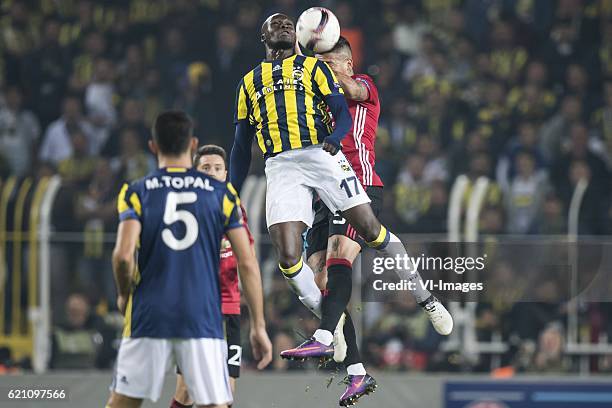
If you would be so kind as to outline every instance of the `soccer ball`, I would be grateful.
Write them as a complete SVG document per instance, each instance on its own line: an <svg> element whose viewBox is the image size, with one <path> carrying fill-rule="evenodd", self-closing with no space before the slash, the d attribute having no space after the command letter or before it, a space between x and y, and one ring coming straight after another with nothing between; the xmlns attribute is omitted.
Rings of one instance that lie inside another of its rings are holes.
<svg viewBox="0 0 612 408"><path fill-rule="evenodd" d="M338 42L340 35L340 26L337 17L328 9L321 7L312 7L303 12L298 19L296 29L297 39L301 47L304 47L317 53L322 53L330 51Z"/></svg>

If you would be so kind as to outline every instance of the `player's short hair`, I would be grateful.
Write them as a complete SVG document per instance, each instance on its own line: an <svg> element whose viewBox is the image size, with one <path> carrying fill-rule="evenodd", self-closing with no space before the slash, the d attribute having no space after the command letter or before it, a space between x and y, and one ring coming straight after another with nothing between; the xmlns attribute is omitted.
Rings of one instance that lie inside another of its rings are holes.
<svg viewBox="0 0 612 408"><path fill-rule="evenodd" d="M333 53L345 53L350 56L352 56L352 50L351 46L349 42L345 37L341 36L340 36L338 41L334 47L328 52Z"/></svg>
<svg viewBox="0 0 612 408"><path fill-rule="evenodd" d="M225 149L217 145L210 144L208 145L204 145L199 147L193 159L193 164L197 167L199 163L201 158L204 156L212 155L216 155L220 156L223 160L227 168L227 155Z"/></svg>
<svg viewBox="0 0 612 408"><path fill-rule="evenodd" d="M178 156L188 150L192 135L193 127L193 123L189 115L182 111L166 111L159 114L155 119L152 131L153 139L156 143L161 153L170 156Z"/></svg>

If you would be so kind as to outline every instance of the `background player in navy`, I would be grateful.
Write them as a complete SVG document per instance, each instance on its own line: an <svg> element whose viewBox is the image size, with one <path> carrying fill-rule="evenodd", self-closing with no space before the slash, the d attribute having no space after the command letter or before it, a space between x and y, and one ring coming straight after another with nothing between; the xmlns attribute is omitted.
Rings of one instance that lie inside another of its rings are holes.
<svg viewBox="0 0 612 408"><path fill-rule="evenodd" d="M266 48L266 59L244 76L238 85L236 104L236 135L230 162L230 178L239 188L247 175L251 157L251 145L255 135L266 160L266 217L270 236L279 256L279 267L305 305L314 310L320 306L315 302L320 296L312 269L302 261L303 231L313 223L312 199L315 191L333 213L340 212L364 239L368 246L376 249L386 256L405 258L407 254L400 240L379 223L369 204L371 202L341 150L341 141L351 128L352 119L341 87L328 65L314 58L297 55L295 49L296 37L294 23L284 14L274 14L263 23L260 37ZM312 338L296 348L280 353L284 358L330 358L334 353L333 332L350 298L350 291L338 291L343 296L321 304L323 313L329 316ZM330 292L342 285L351 286L352 273L350 260L342 259L328 265L328 288ZM423 287L419 273L414 270L396 270L400 278L416 283L413 293L418 304L425 304L433 295ZM443 305L436 301L435 310L428 315L437 331L443 334L451 334L452 318Z"/></svg>
<svg viewBox="0 0 612 408"><path fill-rule="evenodd" d="M159 169L132 184L123 186L117 200L120 221L116 245L113 254L113 266L118 292L118 309L125 314L125 325L114 375L109 407L139 407L145 398L155 401L159 398L166 371L175 362L182 372L190 394L198 406L213 407L226 407L232 400L227 371L227 347L223 333L219 278L219 256L221 237L226 234L236 253L243 278L245 296L250 309L252 347L261 369L271 361L271 344L265 329L261 281L257 262L250 247L248 236L241 223L240 201L231 184L220 182L191 168L191 153L197 146L197 141L192 135L192 122L184 112L165 112L156 117L150 148L157 157Z"/></svg>
<svg viewBox="0 0 612 408"><path fill-rule="evenodd" d="M221 243L220 262L220 281L222 301L222 309L226 341L228 346L228 356L227 360L230 384L232 393L235 393L235 384L240 375L241 359L242 354L240 320L240 292L238 278L238 262L228 239L224 236ZM198 170L222 182L226 182L227 174L227 156L225 151L222 147L215 145L204 145L199 148L194 158L193 163ZM170 408L176 408L191 407L193 403L181 374L178 374L175 395ZM248 227L246 213L242 207L242 222L249 236L251 251L255 251L253 238Z"/></svg>

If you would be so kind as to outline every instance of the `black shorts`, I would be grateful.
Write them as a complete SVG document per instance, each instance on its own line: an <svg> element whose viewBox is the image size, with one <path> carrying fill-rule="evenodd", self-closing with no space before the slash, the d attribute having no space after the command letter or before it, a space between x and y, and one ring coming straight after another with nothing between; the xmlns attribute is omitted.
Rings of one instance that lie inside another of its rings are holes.
<svg viewBox="0 0 612 408"><path fill-rule="evenodd" d="M225 336L228 347L228 358L227 360L229 376L233 378L239 378L240 374L241 358L242 354L240 322L240 315L224 315L224 326ZM182 374L178 366L176 369L177 374Z"/></svg>
<svg viewBox="0 0 612 408"><path fill-rule="evenodd" d="M363 248L366 244L356 231L339 213L333 214L325 205L322 200L318 200L315 204L315 216L313 225L308 231L306 235L306 251L307 259L314 253L327 249L328 238L333 235L341 235L349 237ZM371 201L371 206L374 213L377 217L382 210L383 198L383 187L377 186L369 186L365 189Z"/></svg>
<svg viewBox="0 0 612 408"><path fill-rule="evenodd" d="M239 378L240 374L240 370L242 353L241 339L240 320L240 315L224 315L225 327L225 335L228 348L228 361L227 359L229 376L233 378Z"/></svg>

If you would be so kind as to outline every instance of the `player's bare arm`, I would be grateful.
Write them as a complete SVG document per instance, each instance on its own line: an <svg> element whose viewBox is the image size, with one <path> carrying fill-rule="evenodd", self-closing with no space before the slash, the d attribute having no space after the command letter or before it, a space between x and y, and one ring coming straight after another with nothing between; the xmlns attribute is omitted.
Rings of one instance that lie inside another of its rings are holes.
<svg viewBox="0 0 612 408"><path fill-rule="evenodd" d="M112 262L114 275L118 293L117 306L120 312L124 314L132 283L132 274L135 267L135 260L134 256L141 229L141 225L139 221L130 219L124 221L119 224L116 244L112 256Z"/></svg>
<svg viewBox="0 0 612 408"><path fill-rule="evenodd" d="M242 228L235 228L230 230L226 233L238 262L238 270L244 293L250 313L250 323L251 327L250 338L254 356L259 361L257 366L260 370L264 368L272 361L272 346L265 328L265 322L263 308L263 293L259 266L256 258L254 249L249 240L246 230Z"/></svg>
<svg viewBox="0 0 612 408"><path fill-rule="evenodd" d="M352 78L351 76L341 72L335 70L333 65L330 64L330 66L334 72L345 93L345 98L352 100L359 102L367 101L369 95L368 90L365 84Z"/></svg>

